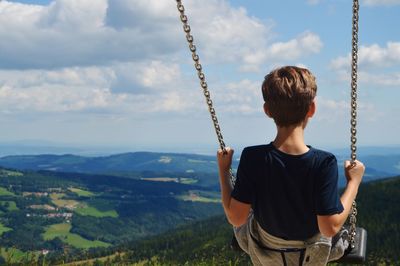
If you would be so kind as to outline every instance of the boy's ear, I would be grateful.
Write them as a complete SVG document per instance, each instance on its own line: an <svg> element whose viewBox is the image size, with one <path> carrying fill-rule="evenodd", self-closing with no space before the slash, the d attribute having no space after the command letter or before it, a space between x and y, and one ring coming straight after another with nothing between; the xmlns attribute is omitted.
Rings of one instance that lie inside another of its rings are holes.
<svg viewBox="0 0 400 266"><path fill-rule="evenodd" d="M310 118L315 114L316 110L316 102L317 101L313 100L309 107L308 113L307 114L307 118Z"/></svg>
<svg viewBox="0 0 400 266"><path fill-rule="evenodd" d="M264 103L263 108L265 113L268 117L272 118L272 116L268 107L267 103Z"/></svg>

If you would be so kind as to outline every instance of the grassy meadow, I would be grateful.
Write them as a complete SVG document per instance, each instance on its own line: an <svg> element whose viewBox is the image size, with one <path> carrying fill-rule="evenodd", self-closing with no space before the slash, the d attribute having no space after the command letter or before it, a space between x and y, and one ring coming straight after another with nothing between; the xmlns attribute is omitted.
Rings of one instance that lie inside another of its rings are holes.
<svg viewBox="0 0 400 266"><path fill-rule="evenodd" d="M46 240L51 240L57 237L61 239L60 240L77 248L81 248L86 249L94 247L107 247L111 245L109 244L98 240L92 241L84 238L79 235L70 232L71 228L71 225L67 223L63 223L59 224L54 224L48 227L42 237Z"/></svg>

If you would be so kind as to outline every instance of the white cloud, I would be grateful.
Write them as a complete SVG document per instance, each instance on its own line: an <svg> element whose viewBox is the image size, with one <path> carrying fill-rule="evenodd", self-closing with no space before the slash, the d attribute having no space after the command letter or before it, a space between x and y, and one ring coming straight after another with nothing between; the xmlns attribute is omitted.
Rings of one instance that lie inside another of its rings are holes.
<svg viewBox="0 0 400 266"><path fill-rule="evenodd" d="M216 87L214 97L217 104L219 108L218 109L225 113L242 114L251 114L253 113L262 112L262 107L263 103L261 91L261 82L256 82L246 79L233 83L223 84Z"/></svg>
<svg viewBox="0 0 400 266"><path fill-rule="evenodd" d="M363 3L367 6L389 6L400 5L400 0L364 0Z"/></svg>
<svg viewBox="0 0 400 266"><path fill-rule="evenodd" d="M377 74L365 72L360 72L360 81L363 83L371 85L384 86L400 87L400 72L394 73L381 74Z"/></svg>
<svg viewBox="0 0 400 266"><path fill-rule="evenodd" d="M8 41L0 43L0 69L48 69L78 66L107 65L117 62L131 62L146 59L158 60L169 57L177 57L177 53L182 53L185 42L175 1L143 0L54 0L47 6L26 5L5 1L0 6L0 39ZM242 69L255 71L268 59L283 51L283 58L304 56L321 51L322 43L317 35L310 32L306 32L290 41L270 44L275 35L272 30L274 24L271 20L266 22L248 15L244 8L232 7L227 0L211 0L205 6L202 0L188 0L185 4L199 53L209 63L222 63L233 62L241 65Z"/></svg>
<svg viewBox="0 0 400 266"><path fill-rule="evenodd" d="M317 96L317 111L315 116L318 121L334 125L340 121L341 124L344 120L346 123L350 123L350 102L343 100L336 100L330 99L323 97ZM365 121L374 122L381 118L384 115L383 112L378 111L377 107L372 103L358 100L357 109L358 117L361 121Z"/></svg>
<svg viewBox="0 0 400 266"><path fill-rule="evenodd" d="M124 62L151 57L155 57L177 51L176 41L179 31L177 24L177 18L172 18L167 11L160 18L149 11L165 5L157 1L147 1L139 0L133 1L79 0L55 0L48 6L25 5L4 1L0 6L0 38L8 42L0 42L0 49L2 53L0 57L0 68L7 69L58 68L75 66L104 65L117 61ZM131 14L129 28L115 28L111 25L107 25L108 17L117 16L112 6L123 3L136 8L147 7L147 9L137 10L144 17L148 15L147 19L142 20ZM172 3L170 9L175 8Z"/></svg>
<svg viewBox="0 0 400 266"><path fill-rule="evenodd" d="M314 33L310 32L304 32L296 38L291 40L287 42L280 42L272 44L269 48L267 53L269 58L284 60L293 60L311 54L318 53L322 49L323 45L322 41L320 40L319 36Z"/></svg>
<svg viewBox="0 0 400 266"><path fill-rule="evenodd" d="M107 107L111 101L111 97L115 98L115 96L110 94L109 91L95 88L85 89L81 88L69 89L67 90L65 86L39 87L33 87L25 90L17 89L7 86L2 86L0 89L0 99L2 112L8 113L23 112L54 112L87 111Z"/></svg>
<svg viewBox="0 0 400 266"><path fill-rule="evenodd" d="M81 111L106 108L111 106L111 103L121 100L120 96L111 94L107 88L108 80L112 75L109 69L99 69L93 68L83 68L65 69L54 71L33 70L31 71L0 71L0 77L3 83L0 87L0 94L1 110L6 113L10 112L52 112Z"/></svg>
<svg viewBox="0 0 400 266"><path fill-rule="evenodd" d="M195 41L198 40L201 55L204 54L207 61L216 62L234 62L240 64L240 70L244 71L255 72L260 70L260 66L265 65L265 62L272 60L278 61L298 59L319 52L323 46L322 42L317 34L307 31L286 42L273 42L276 36L273 30L275 23L272 21L263 22L255 17L250 17L244 8L232 8L225 0L213 0L206 5L201 1L188 1L187 6L189 11L189 24L192 21L193 34L195 35Z"/></svg>
<svg viewBox="0 0 400 266"><path fill-rule="evenodd" d="M241 70L246 71L258 71L260 65L267 61L271 63L276 62L280 62L288 61L292 62L297 59L302 58L311 54L319 53L323 46L323 44L320 38L317 34L307 31L294 38L286 42L276 42L269 45L264 48L249 54L244 57L244 64L241 68Z"/></svg>
<svg viewBox="0 0 400 266"><path fill-rule="evenodd" d="M365 46L361 46L359 55L360 57L360 64L364 64L368 66L388 67L395 65L400 65L400 42L388 42L386 47L382 48L378 45Z"/></svg>
<svg viewBox="0 0 400 266"><path fill-rule="evenodd" d="M155 102L154 107L154 111L162 112L169 111L182 111L188 109L190 106L189 102L186 99L185 95L181 93L174 91L163 95L162 98Z"/></svg>
<svg viewBox="0 0 400 266"><path fill-rule="evenodd" d="M105 113L119 113L127 115L134 115L146 113L177 112L189 109L196 110L203 107L204 101L198 87L198 83L192 82L183 85L178 65L165 63L158 61L142 62L137 64L127 63L116 64L109 67L82 67L66 68L49 71L45 70L32 70L18 71L14 70L0 71L0 112L7 113L56 112L80 112L85 113L90 112Z"/></svg>
<svg viewBox="0 0 400 266"><path fill-rule="evenodd" d="M335 100L329 99L319 96L318 96L316 100L317 104L317 111L315 116L318 121L324 121L328 123L337 123L337 121L344 119L345 116L349 113L350 107L349 103L343 100Z"/></svg>
<svg viewBox="0 0 400 266"><path fill-rule="evenodd" d="M400 42L388 42L386 47L380 47L377 43L369 46L360 46L358 56L359 54L359 66L369 68L380 67L389 67L397 65L400 65ZM351 58L350 54L346 56L342 56L332 60L331 65L332 69L341 69L350 67Z"/></svg>
<svg viewBox="0 0 400 266"><path fill-rule="evenodd" d="M143 94L165 92L163 93L182 87L181 83L182 79L180 68L178 64L169 62L165 62L154 60L152 61L146 61L134 63L126 63L118 64L113 66L115 77L111 86L111 90L116 93L124 93Z"/></svg>
<svg viewBox="0 0 400 266"><path fill-rule="evenodd" d="M358 83L361 84L369 86L378 86L378 88L383 87L399 87L400 85L400 72L378 73L363 71L358 71ZM345 82L350 85L350 72L346 70L339 70L337 71L338 79L339 81Z"/></svg>
<svg viewBox="0 0 400 266"><path fill-rule="evenodd" d="M368 46L361 46L359 50L359 71L358 82L364 84L380 86L400 86L400 73L392 70L400 65L400 42L388 42L385 48L375 44ZM351 59L350 55L338 57L330 62L330 67L337 72L340 80L350 82L350 63ZM380 72L385 71L385 74Z"/></svg>
<svg viewBox="0 0 400 266"><path fill-rule="evenodd" d="M169 29L170 31L173 21L177 24L178 17L175 3L167 1L147 0L112 0L108 2L108 6L105 18L105 23L109 26L120 30L123 29L141 28L145 28L154 31L158 28L164 30Z"/></svg>
<svg viewBox="0 0 400 266"><path fill-rule="evenodd" d="M39 29L57 29L60 31L88 31L88 32L99 29L103 26L104 14L107 8L107 2L104 0L97 0L95 5L92 1L72 0L58 0L50 3L49 7L42 8L37 25Z"/></svg>

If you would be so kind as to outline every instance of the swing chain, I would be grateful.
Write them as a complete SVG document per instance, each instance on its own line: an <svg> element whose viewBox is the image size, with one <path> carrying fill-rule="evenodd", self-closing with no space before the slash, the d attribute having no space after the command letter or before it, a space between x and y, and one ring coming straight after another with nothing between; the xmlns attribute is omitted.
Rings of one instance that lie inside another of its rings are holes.
<svg viewBox="0 0 400 266"><path fill-rule="evenodd" d="M351 66L351 122L351 165L355 165L356 155L356 145L357 137L356 139L357 109L357 73L358 51L358 31L359 9L359 0L353 0L353 7L352 30L352 52L351 59L352 57ZM356 227L357 217L356 219L357 211L357 206L355 200L353 202L349 218L350 228L350 236L349 238L350 246L353 250L355 247Z"/></svg>
<svg viewBox="0 0 400 266"><path fill-rule="evenodd" d="M225 151L226 146L224 141L217 117L216 112L211 99L211 95L208 89L208 84L207 84L205 75L202 69L202 65L200 64L200 60L199 56L196 51L196 47L194 44L194 39L192 34L191 36L191 28L188 22L188 18L185 14L185 9L183 3L182 5L182 0L176 0L177 4L177 8L180 13L180 19L183 25L183 29L186 35L186 39L190 50L191 51L195 69L196 69L197 73L203 93L205 97L206 103L208 105L208 109L210 114L218 140L221 150ZM235 182L235 178L233 174L232 170L230 170L230 178L233 186Z"/></svg>

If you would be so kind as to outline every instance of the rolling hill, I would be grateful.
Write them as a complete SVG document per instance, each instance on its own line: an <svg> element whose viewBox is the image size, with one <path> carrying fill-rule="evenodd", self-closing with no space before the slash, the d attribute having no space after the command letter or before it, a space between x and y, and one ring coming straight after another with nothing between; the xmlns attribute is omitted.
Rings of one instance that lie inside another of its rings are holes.
<svg viewBox="0 0 400 266"><path fill-rule="evenodd" d="M213 156L190 154L168 153L136 152L132 153L125 153L99 157L88 157L66 154L68 155L28 155L8 156L0 158L0 166L10 168L21 170L32 170L36 171L43 170L62 172L72 172L94 174L98 174L115 175L139 179L144 178L162 177L177 178L188 178L200 186L217 188L218 184L216 158ZM366 166L366 172L364 178L365 182L400 174L400 151L399 154L362 155L360 158ZM336 155L338 159L340 179L338 184L342 187L345 183L345 179L343 169L343 162L348 156L340 153ZM233 163L234 171L238 165L238 157L236 157Z"/></svg>
<svg viewBox="0 0 400 266"><path fill-rule="evenodd" d="M8 156L0 158L0 166L22 170L46 170L66 172L99 173L123 173L148 171L163 172L185 172L189 173L191 172L216 173L216 165L215 156L210 156L191 154L159 153L143 152L136 152L132 153L125 153L102 157L86 157L74 155L26 155Z"/></svg>

